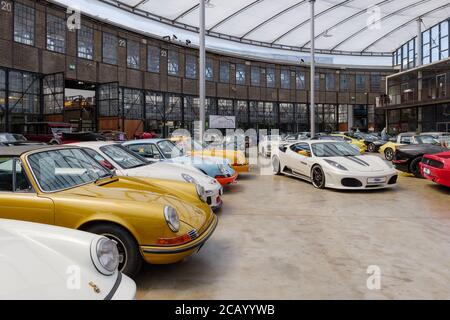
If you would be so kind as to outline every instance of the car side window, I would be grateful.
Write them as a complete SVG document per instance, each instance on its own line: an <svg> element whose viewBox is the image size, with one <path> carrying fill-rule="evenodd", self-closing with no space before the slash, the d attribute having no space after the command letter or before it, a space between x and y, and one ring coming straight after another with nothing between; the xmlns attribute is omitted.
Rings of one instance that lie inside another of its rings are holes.
<svg viewBox="0 0 450 320"><path fill-rule="evenodd" d="M99 153L91 149L85 149L85 150L90 157L94 158L95 162L96 161L105 168L109 170L113 170L115 169L113 165L107 160Z"/></svg>
<svg viewBox="0 0 450 320"><path fill-rule="evenodd" d="M157 159L161 158L160 152L154 144L138 144L136 145L132 145L128 147L130 150L146 158Z"/></svg>
<svg viewBox="0 0 450 320"><path fill-rule="evenodd" d="M27 192L32 190L32 187L23 169L20 161L16 159L9 157L0 157L0 192Z"/></svg>
<svg viewBox="0 0 450 320"><path fill-rule="evenodd" d="M309 144L305 143L299 143L292 146L291 145L291 150L295 152L296 153L306 156L310 156L311 154L311 150Z"/></svg>
<svg viewBox="0 0 450 320"><path fill-rule="evenodd" d="M408 137L401 137L401 138L400 142L404 144L410 144L412 139L413 138L406 136Z"/></svg>

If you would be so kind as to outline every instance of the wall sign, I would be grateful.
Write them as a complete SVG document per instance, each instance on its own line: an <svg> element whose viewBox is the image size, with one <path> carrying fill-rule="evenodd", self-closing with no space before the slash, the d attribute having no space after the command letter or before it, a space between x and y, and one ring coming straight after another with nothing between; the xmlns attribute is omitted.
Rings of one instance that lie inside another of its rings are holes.
<svg viewBox="0 0 450 320"><path fill-rule="evenodd" d="M8 1L4 0L0 2L0 7L2 11L11 12L12 12L12 3Z"/></svg>
<svg viewBox="0 0 450 320"><path fill-rule="evenodd" d="M124 39L119 39L118 45L120 46L118 47L126 47L126 40Z"/></svg>

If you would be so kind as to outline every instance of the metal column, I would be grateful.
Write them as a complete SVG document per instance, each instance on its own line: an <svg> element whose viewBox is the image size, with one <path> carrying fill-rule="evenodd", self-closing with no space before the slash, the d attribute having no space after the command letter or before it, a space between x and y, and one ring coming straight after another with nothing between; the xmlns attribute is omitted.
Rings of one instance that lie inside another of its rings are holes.
<svg viewBox="0 0 450 320"><path fill-rule="evenodd" d="M315 137L315 30L314 26L315 22L314 11L315 0L310 0L311 14L311 34L310 38L311 44L311 50L310 73L310 119L311 137Z"/></svg>
<svg viewBox="0 0 450 320"><path fill-rule="evenodd" d="M199 26L199 80L199 118L200 124L199 133L200 141L203 142L203 136L205 128L205 101L206 97L205 82L205 66L206 62L205 53L205 0L200 0Z"/></svg>

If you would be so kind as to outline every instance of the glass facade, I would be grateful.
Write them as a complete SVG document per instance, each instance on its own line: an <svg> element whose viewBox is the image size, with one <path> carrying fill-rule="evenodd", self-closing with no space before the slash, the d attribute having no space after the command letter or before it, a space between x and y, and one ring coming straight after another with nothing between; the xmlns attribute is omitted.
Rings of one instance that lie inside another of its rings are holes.
<svg viewBox="0 0 450 320"><path fill-rule="evenodd" d="M123 103L118 104L122 106L119 111L122 116L126 119L140 120L143 119L143 113L144 109L143 102L143 94L141 90L138 90L126 88L120 91L123 96Z"/></svg>
<svg viewBox="0 0 450 320"><path fill-rule="evenodd" d="M168 58L167 62L168 66L168 74L174 76L178 76L179 74L179 55L177 51L172 51L172 50L168 52Z"/></svg>
<svg viewBox="0 0 450 320"><path fill-rule="evenodd" d="M418 50L422 50L423 64L427 64L441 60L449 57L449 24L450 18L443 21L422 32L422 48L417 48L417 41L416 37L410 40L393 52L393 66L401 68L403 70L414 68L417 64L417 54Z"/></svg>

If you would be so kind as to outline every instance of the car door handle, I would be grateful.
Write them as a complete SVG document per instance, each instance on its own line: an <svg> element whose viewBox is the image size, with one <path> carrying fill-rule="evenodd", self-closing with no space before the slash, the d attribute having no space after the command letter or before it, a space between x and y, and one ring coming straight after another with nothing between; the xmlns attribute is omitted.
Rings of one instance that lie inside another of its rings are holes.
<svg viewBox="0 0 450 320"><path fill-rule="evenodd" d="M306 165L307 165L307 163L303 161L301 161L301 164Z"/></svg>

